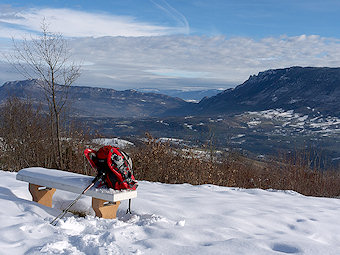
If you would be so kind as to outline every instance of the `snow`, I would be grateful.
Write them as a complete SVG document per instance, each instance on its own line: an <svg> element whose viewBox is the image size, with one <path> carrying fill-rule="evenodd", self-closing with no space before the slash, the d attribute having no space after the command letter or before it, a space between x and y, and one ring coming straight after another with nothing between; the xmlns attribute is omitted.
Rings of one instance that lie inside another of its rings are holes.
<svg viewBox="0 0 340 255"><path fill-rule="evenodd" d="M92 142L103 146L109 145L121 148L122 149L126 148L127 147L134 146L134 144L133 143L123 139L117 138L96 138L98 139L93 139Z"/></svg>
<svg viewBox="0 0 340 255"><path fill-rule="evenodd" d="M160 123L166 126L169 126L170 124L166 122L165 122L162 120L158 121L155 122Z"/></svg>
<svg viewBox="0 0 340 255"><path fill-rule="evenodd" d="M263 120L269 120L273 121L280 122L282 127L290 127L294 129L298 132L309 133L322 133L322 136L337 136L340 132L340 118L332 116L322 116L319 112L308 115L303 115L292 110L287 111L283 109L279 108L280 109L273 109L257 112L247 112L239 115L250 119L246 122L249 128L255 128L262 123Z"/></svg>
<svg viewBox="0 0 340 255"><path fill-rule="evenodd" d="M162 137L162 138L157 139L157 141L165 143L168 142L175 144L180 144L184 142L184 140L183 139L173 138Z"/></svg>
<svg viewBox="0 0 340 255"><path fill-rule="evenodd" d="M48 223L78 195L57 190L54 196L53 208L48 208L31 201L26 183L15 180L15 173L0 171L0 204L0 251L6 254L146 254L309 254L340 254L340 229L338 225L340 205L340 199L307 197L292 191L229 188L210 185L193 186L188 184L173 185L141 181L138 190L138 198L132 200L132 215L126 214L127 202L123 201L118 211L117 219L113 220L94 218L94 212L90 209L91 199L84 196L75 206L74 210L85 211L90 214L84 218L69 214L54 227Z"/></svg>
<svg viewBox="0 0 340 255"><path fill-rule="evenodd" d="M191 124L186 123L182 124L185 125L183 126L189 129L197 132L197 130L193 128L193 125Z"/></svg>
<svg viewBox="0 0 340 255"><path fill-rule="evenodd" d="M248 127L251 127L249 128L254 127L258 125L261 124L261 121L257 120L253 120L248 122L247 123Z"/></svg>
<svg viewBox="0 0 340 255"><path fill-rule="evenodd" d="M47 186L50 188L54 188L80 194L84 189L90 185L94 177L79 174L75 173L52 169L48 169L39 167L33 167L31 168L26 168L19 171L16 176L16 179L38 185L43 186ZM118 191L113 189L102 188L94 187L86 192L85 195L105 200L114 202L123 200L133 198L137 196L137 191L133 191L129 190Z"/></svg>
<svg viewBox="0 0 340 255"><path fill-rule="evenodd" d="M230 138L231 139L236 139L241 138L245 136L245 134L239 134Z"/></svg>

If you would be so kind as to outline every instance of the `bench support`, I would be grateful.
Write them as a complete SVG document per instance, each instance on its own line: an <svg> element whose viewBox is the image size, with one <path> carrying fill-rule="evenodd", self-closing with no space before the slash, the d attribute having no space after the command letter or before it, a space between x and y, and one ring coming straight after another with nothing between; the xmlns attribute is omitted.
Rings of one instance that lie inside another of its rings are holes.
<svg viewBox="0 0 340 255"><path fill-rule="evenodd" d="M116 217L117 211L120 204L120 201L114 202L110 202L100 199L92 197L92 207L95 212L96 216L101 218L110 219L115 219Z"/></svg>
<svg viewBox="0 0 340 255"><path fill-rule="evenodd" d="M52 199L54 192L55 194L56 189L52 188L48 188L46 187L33 184L29 183L29 192L30 192L32 196L32 200L40 204L50 207L52 207Z"/></svg>

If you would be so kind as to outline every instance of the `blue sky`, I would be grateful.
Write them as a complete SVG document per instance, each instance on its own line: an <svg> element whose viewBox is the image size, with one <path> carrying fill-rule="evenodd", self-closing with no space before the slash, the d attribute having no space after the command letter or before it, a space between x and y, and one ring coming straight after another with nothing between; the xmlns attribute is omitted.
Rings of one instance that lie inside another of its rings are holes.
<svg viewBox="0 0 340 255"><path fill-rule="evenodd" d="M221 34L228 36L248 36L254 38L258 38L270 36L279 36L284 34L291 36L305 34L314 34L328 37L339 36L340 29L338 23L339 21L340 1L334 0L227 0L170 0L166 1L162 0L128 0L84 1L10 1L0 0L1 4L19 8L65 8L85 12L134 17L137 21L150 23L161 26L167 26L174 27L183 25L186 21L190 27L189 34L204 35L211 36Z"/></svg>
<svg viewBox="0 0 340 255"><path fill-rule="evenodd" d="M3 51L8 51L10 47L9 38L18 38L27 33L34 34L39 31L41 20L45 17L50 24L50 29L61 33L70 40L76 58L84 63L82 76L78 81L79 85L101 86L122 89L144 87L158 87L196 89L201 88L229 88L241 83L251 75L263 70L297 65L306 66L340 66L340 29L339 25L340 1L332 0L280 0L152 0L70 1L14 1L0 0L0 45ZM0 81L19 78L15 73L6 69L6 64L1 61Z"/></svg>

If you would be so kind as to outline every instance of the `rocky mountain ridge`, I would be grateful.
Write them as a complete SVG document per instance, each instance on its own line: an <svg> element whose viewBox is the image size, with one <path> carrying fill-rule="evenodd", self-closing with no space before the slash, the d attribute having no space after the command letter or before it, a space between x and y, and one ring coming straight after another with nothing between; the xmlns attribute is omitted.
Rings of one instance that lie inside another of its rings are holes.
<svg viewBox="0 0 340 255"><path fill-rule="evenodd" d="M191 109L187 113L194 115L219 115L229 113L249 111L258 111L281 108L287 110L292 110L300 112L305 112L309 110L319 111L325 114L329 114L335 116L340 116L340 68L314 67L293 67L289 68L263 71L256 75L252 75L247 81L233 89L226 90L213 97L203 99L197 105L193 105Z"/></svg>

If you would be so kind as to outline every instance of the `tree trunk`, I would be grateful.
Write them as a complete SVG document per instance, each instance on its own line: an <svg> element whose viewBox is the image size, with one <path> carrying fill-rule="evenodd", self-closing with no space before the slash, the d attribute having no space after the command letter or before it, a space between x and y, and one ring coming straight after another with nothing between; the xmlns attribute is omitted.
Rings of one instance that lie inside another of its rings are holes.
<svg viewBox="0 0 340 255"><path fill-rule="evenodd" d="M56 129L57 147L57 151L58 161L57 159L58 168L63 169L63 165L62 150L60 131L60 117L59 113L56 112L55 114L56 120Z"/></svg>

